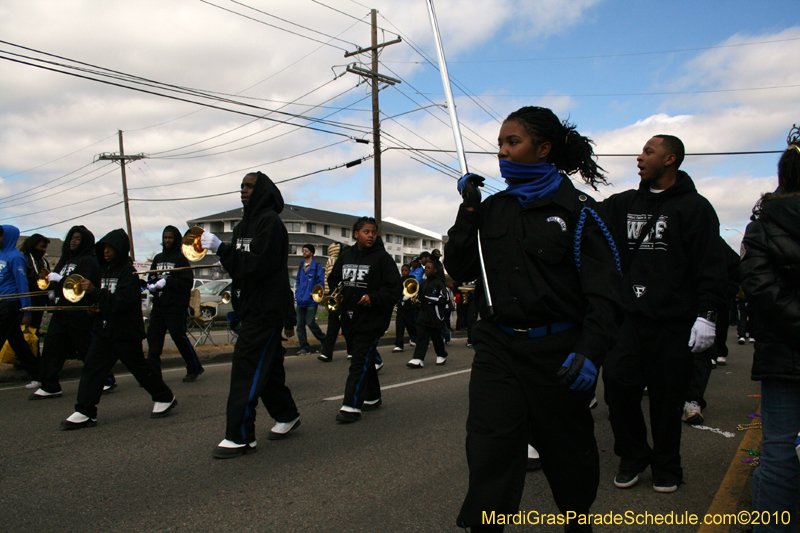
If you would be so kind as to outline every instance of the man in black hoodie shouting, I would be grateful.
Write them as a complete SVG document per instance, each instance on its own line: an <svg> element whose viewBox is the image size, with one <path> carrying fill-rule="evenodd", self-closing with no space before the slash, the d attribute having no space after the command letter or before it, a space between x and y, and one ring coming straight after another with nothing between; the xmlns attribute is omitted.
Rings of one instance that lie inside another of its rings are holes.
<svg viewBox="0 0 800 533"><path fill-rule="evenodd" d="M141 290L138 277L129 256L130 242L124 230L117 228L101 239L95 247L101 274L101 287L96 287L90 279L84 279L81 283L81 289L87 293L80 302L96 306L92 343L87 354L79 385L75 412L60 424L64 431L96 426L97 408L107 374L119 359L151 396L154 403L150 418L163 418L178 404L172 392L162 379L145 360L141 342L145 337L140 298Z"/></svg>
<svg viewBox="0 0 800 533"><path fill-rule="evenodd" d="M202 246L217 255L233 281L232 302L235 313L242 323L232 362L230 390L227 405L227 422L225 438L213 452L213 456L220 459L232 458L256 451L255 422L255 410L260 397L276 423L269 434L269 439L282 439L300 425L299 415L290 390L286 387L281 348L281 335L288 313L293 311L288 273L288 234L279 216L285 205L280 191L264 173L258 172L245 175L241 184L241 201L244 208L241 222L234 228L231 244L223 243L213 234L205 232L202 237Z"/></svg>
<svg viewBox="0 0 800 533"><path fill-rule="evenodd" d="M681 415L693 365L693 355L706 350L714 344L717 312L724 307L726 267L719 234L719 221L711 204L698 193L690 176L678 169L685 155L683 144L676 136L657 135L647 142L637 160L641 182L639 188L611 196L601 206L618 233L615 237L620 246L628 300L627 314L618 335L616 347L608 354L604 367L605 395L615 439L615 453L622 459L614 483L618 488L629 488L638 482L640 473L650 466L653 474L653 487L656 492L674 492L683 481L680 452ZM653 446L649 446L641 402L644 388L648 387Z"/></svg>
<svg viewBox="0 0 800 533"><path fill-rule="evenodd" d="M191 270L181 270L173 272L150 273L148 280L148 289L153 295L153 304L147 333L148 351L148 361L157 373L161 373L161 358L165 335L168 330L175 345L186 363L187 375L183 378L183 382L194 382L204 370L186 333L187 311L194 278ZM167 225L162 234L162 243L163 251L155 256L150 270L166 270L190 266L189 262L181 252L181 234L177 227Z"/></svg>

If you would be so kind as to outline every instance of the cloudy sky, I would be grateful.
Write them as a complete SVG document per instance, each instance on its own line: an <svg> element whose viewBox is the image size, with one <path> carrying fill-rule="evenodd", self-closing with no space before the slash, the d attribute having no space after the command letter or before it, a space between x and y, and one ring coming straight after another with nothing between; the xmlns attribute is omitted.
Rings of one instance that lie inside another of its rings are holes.
<svg viewBox="0 0 800 533"><path fill-rule="evenodd" d="M286 202L360 215L373 213L372 146L355 140L372 140L370 86L344 68L355 61L369 68L369 53L345 59L344 54L370 45L369 8L378 9L379 42L403 38L380 54L380 72L403 82L381 90L383 214L443 233L452 225L460 198L454 190L459 165L451 153L454 145L440 80L425 0L258 0L84 1L5 0L0 9L0 222L61 238L72 224L83 223L98 236L125 225L119 165L98 159L99 154L120 152L118 130L123 130L125 154L145 154L147 158L126 165L137 260L159 249L160 231L167 223L185 227L185 220L239 207L238 184L247 171L259 169L280 183ZM501 118L524 105L543 105L576 123L580 132L593 138L612 185L594 193L598 199L637 185L635 155L650 136L664 132L682 137L689 153L773 151L785 149L788 129L800 119L800 32L795 1L613 2L606 0L439 0L435 3L465 143L468 161L471 170L487 176L495 189L503 188L494 154ZM775 188L777 154L689 156L683 166L719 213L723 235L736 249L752 208L761 193ZM342 164L367 157L363 164L345 169Z"/></svg>

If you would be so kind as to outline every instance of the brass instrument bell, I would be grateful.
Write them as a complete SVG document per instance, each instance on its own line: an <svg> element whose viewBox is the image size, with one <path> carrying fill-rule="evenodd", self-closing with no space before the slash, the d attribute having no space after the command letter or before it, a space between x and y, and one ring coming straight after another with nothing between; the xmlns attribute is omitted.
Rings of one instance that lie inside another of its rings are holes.
<svg viewBox="0 0 800 533"><path fill-rule="evenodd" d="M182 238L182 253L189 261L194 262L198 261L204 258L207 252L206 248L202 248L201 239L204 230L196 226L193 227L189 228Z"/></svg>
<svg viewBox="0 0 800 533"><path fill-rule="evenodd" d="M322 285L315 285L311 292L311 296L313 300L318 303L322 302L325 297L325 293L324 289Z"/></svg>
<svg viewBox="0 0 800 533"><path fill-rule="evenodd" d="M65 298L69 301L75 303L81 300L85 296L85 292L82 287L81 284L84 279L83 277L77 274L72 274L64 280L62 291Z"/></svg>
<svg viewBox="0 0 800 533"><path fill-rule="evenodd" d="M228 291L224 291L220 294L221 298L221 303L223 304L227 304L231 301L232 297L232 293Z"/></svg>
<svg viewBox="0 0 800 533"><path fill-rule="evenodd" d="M47 269L41 269L38 274L37 285L40 290L45 290L49 287L50 283L48 276L51 272Z"/></svg>
<svg viewBox="0 0 800 533"><path fill-rule="evenodd" d="M414 277L410 277L403 282L403 296L407 297L411 300L412 304L416 306L420 306L421 304L419 297L420 284Z"/></svg>
<svg viewBox="0 0 800 533"><path fill-rule="evenodd" d="M342 297L342 291L344 287L343 283L340 283L333 291L330 295L325 296L323 285L317 285L312 289L311 294L312 299L330 311L336 311L341 303Z"/></svg>

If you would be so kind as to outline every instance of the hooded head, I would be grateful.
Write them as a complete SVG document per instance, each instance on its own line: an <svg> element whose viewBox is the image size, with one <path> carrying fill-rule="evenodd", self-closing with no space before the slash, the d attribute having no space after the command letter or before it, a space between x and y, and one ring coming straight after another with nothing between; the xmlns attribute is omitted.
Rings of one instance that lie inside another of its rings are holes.
<svg viewBox="0 0 800 533"><path fill-rule="evenodd" d="M271 180L268 176L259 171L254 173L247 174L245 177L252 176L256 176L256 181L252 191L249 195L247 206L244 207L244 211L243 218L253 215L263 210L272 209L277 213L281 213L284 207L284 201L278 188Z"/></svg>
<svg viewBox="0 0 800 533"><path fill-rule="evenodd" d="M19 229L15 226L11 225L2 225L2 237L3 235L2 245L0 249L3 252L8 252L12 250L16 250L17 243L20 233Z"/></svg>
<svg viewBox="0 0 800 533"><path fill-rule="evenodd" d="M93 253L95 246L95 240L94 235L84 226L81 225L77 226L73 226L66 234L62 247L62 258L74 258L89 253ZM75 250L71 251L70 244L72 237L75 233L79 233L81 237L80 242Z"/></svg>
<svg viewBox="0 0 800 533"><path fill-rule="evenodd" d="M96 254L98 262L103 269L117 264L121 261L130 261L129 255L130 247L130 242L127 233L122 229L117 229L112 231L102 238L95 246ZM109 262L105 257L105 253L106 244L116 251L116 257L113 262Z"/></svg>
<svg viewBox="0 0 800 533"><path fill-rule="evenodd" d="M182 243L182 235L180 231L177 227L171 225L164 228L162 232L162 249L163 253L169 253L177 251L180 251ZM173 239L169 247L164 243L164 233L168 232L172 233Z"/></svg>

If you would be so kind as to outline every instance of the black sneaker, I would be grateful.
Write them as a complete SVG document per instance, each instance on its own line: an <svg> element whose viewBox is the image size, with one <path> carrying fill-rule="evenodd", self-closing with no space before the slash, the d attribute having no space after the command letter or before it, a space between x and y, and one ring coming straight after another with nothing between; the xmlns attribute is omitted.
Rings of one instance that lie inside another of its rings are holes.
<svg viewBox="0 0 800 533"><path fill-rule="evenodd" d="M382 399L378 399L377 401L373 403L369 403L365 402L364 403L362 407L362 411L369 411L377 409L382 405Z"/></svg>
<svg viewBox="0 0 800 533"><path fill-rule="evenodd" d="M339 411L336 417L336 421L344 424L349 423L358 422L361 418L361 413L357 412Z"/></svg>
<svg viewBox="0 0 800 533"><path fill-rule="evenodd" d="M332 362L332 358L331 356L327 356L323 354L319 354L321 355L318 355L317 359L323 362L329 363L327 362Z"/></svg>
<svg viewBox="0 0 800 533"><path fill-rule="evenodd" d="M200 375L204 373L204 369L202 367L195 373L187 372L186 376L181 380L186 383L191 382L195 382Z"/></svg>
<svg viewBox="0 0 800 533"><path fill-rule="evenodd" d="M541 460L539 457L535 458L530 458L530 456L527 460L527 471L535 471L540 469L541 467Z"/></svg>
<svg viewBox="0 0 800 533"><path fill-rule="evenodd" d="M677 491L678 487L678 483L677 483L661 477L654 479L653 488L656 492L663 493L671 493Z"/></svg>
<svg viewBox="0 0 800 533"><path fill-rule="evenodd" d="M303 348L302 348L298 350L295 355L299 356L306 355L310 354L310 350Z"/></svg>
<svg viewBox="0 0 800 533"><path fill-rule="evenodd" d="M104 385L102 392L102 394L106 394L110 393L116 389L118 385L117 384L115 380L113 383Z"/></svg>
<svg viewBox="0 0 800 533"><path fill-rule="evenodd" d="M614 483L616 487L621 488L628 488L634 486L639 480L639 474L635 472L625 472L621 471L614 477Z"/></svg>

